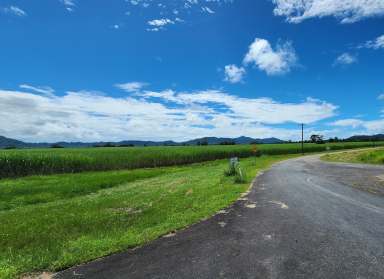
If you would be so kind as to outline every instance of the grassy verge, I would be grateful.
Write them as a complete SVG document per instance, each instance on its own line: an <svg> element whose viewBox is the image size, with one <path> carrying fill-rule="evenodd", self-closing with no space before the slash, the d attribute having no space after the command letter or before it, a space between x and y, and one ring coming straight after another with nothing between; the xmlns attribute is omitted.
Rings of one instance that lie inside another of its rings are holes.
<svg viewBox="0 0 384 279"><path fill-rule="evenodd" d="M266 156L241 160L241 166L248 179L244 183L236 184L233 177L224 176L224 170L229 166L227 161L216 161L188 166L160 169L90 173L21 178L12 180L3 180L0 185L1 192L0 199L2 206L0 210L0 278L13 278L25 273L46 270L53 271L58 270L132 247L141 245L171 231L185 227L211 215L235 201L248 187L251 180L259 170L269 167L273 163L293 156Z"/></svg>
<svg viewBox="0 0 384 279"><path fill-rule="evenodd" d="M165 166L172 166L189 164L227 158L235 156L242 158L250 157L255 155L255 153L267 155L297 154L301 153L301 145L296 143L288 144L244 145L224 146L188 146L158 147L132 147L110 148L89 148L67 149L31 149L9 150L0 150L0 178L62 173L75 173L91 171L100 171L145 168L153 168ZM373 146L372 142L342 142L338 143L316 144L305 144L305 153L366 147ZM375 142L376 146L383 145L384 142Z"/></svg>
<svg viewBox="0 0 384 279"><path fill-rule="evenodd" d="M361 150L345 152L333 153L322 156L321 159L326 160L324 161L343 162L356 163L379 164L384 164L384 149L375 149L373 150Z"/></svg>
<svg viewBox="0 0 384 279"><path fill-rule="evenodd" d="M154 169L140 169L128 171L119 171L95 172L76 174L67 174L43 176L32 176L24 178L14 179L8 179L0 180L0 211L8 210L29 205L35 205L64 200L87 195L95 193L100 190L111 188L121 184L158 176L168 171L166 168L158 168Z"/></svg>

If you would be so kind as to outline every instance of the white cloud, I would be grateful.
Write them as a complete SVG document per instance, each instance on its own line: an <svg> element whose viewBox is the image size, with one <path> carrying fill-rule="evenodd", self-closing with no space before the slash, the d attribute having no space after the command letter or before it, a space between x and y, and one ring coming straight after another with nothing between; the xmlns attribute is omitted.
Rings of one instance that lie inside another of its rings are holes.
<svg viewBox="0 0 384 279"><path fill-rule="evenodd" d="M384 93L382 95L381 93L378 97L378 100L384 100Z"/></svg>
<svg viewBox="0 0 384 279"><path fill-rule="evenodd" d="M54 93L56 91L52 88L48 86L38 86L40 87L33 86L26 84L22 84L18 86L22 89L24 89L29 90L34 92L42 94L50 97L54 96Z"/></svg>
<svg viewBox="0 0 384 279"><path fill-rule="evenodd" d="M336 17L343 23L351 23L359 21L366 18L380 16L384 15L384 0L272 0L275 5L274 14L280 16L285 16L289 22L295 23L299 23L306 19L318 17L320 18L330 16Z"/></svg>
<svg viewBox="0 0 384 279"><path fill-rule="evenodd" d="M344 53L342 54L336 58L335 63L334 61L334 66L341 65L350 65L358 62L358 61L357 57L349 53Z"/></svg>
<svg viewBox="0 0 384 279"><path fill-rule="evenodd" d="M164 30L167 25L172 25L176 23L174 22L181 22L182 20L178 18L177 18L174 20L172 20L168 18L163 18L159 19L156 19L148 21L147 23L150 27L151 28L147 28L147 31L157 32L158 31Z"/></svg>
<svg viewBox="0 0 384 279"><path fill-rule="evenodd" d="M373 40L367 41L366 43L358 47L361 48L369 48L377 50L378 49L384 49L384 35L382 35Z"/></svg>
<svg viewBox="0 0 384 279"><path fill-rule="evenodd" d="M227 81L231 83L238 83L242 81L245 74L246 74L246 70L242 67L238 67L235 65L226 65L224 69L225 75L225 81Z"/></svg>
<svg viewBox="0 0 384 279"><path fill-rule="evenodd" d="M140 82L127 82L129 83L115 84L115 88L116 87L125 91L130 92L136 92L140 90L144 87L149 85L148 83Z"/></svg>
<svg viewBox="0 0 384 279"><path fill-rule="evenodd" d="M333 116L337 107L331 104L314 99L309 98L304 102L296 104L290 103L280 103L268 98L242 98L216 90L207 90L190 93L179 93L175 96L179 104L190 105L201 105L210 107L209 104L214 104L220 107L221 114L226 108L226 115L237 118L240 121L258 122L268 124L280 124L289 122L298 123L311 123Z"/></svg>
<svg viewBox="0 0 384 279"><path fill-rule="evenodd" d="M64 5L71 6L75 6L75 1L73 0L61 0Z"/></svg>
<svg viewBox="0 0 384 279"><path fill-rule="evenodd" d="M203 8L202 6L202 11L210 14L214 14L215 12L211 9L208 7L204 6Z"/></svg>
<svg viewBox="0 0 384 279"><path fill-rule="evenodd" d="M291 68L295 66L297 62L297 57L295 51L292 46L290 42L283 43L277 45L276 50L273 49L268 41L260 38L256 38L252 44L250 45L249 50L245 57L243 61L245 65L252 64L256 66L261 70L266 72L269 75L279 75L284 74L290 72Z"/></svg>
<svg viewBox="0 0 384 279"><path fill-rule="evenodd" d="M356 128L362 126L364 123L365 122L359 119L341 119L343 120L339 120L332 123L333 126L345 127L349 127Z"/></svg>
<svg viewBox="0 0 384 279"><path fill-rule="evenodd" d="M154 32L159 31L166 30L166 25L175 24L179 22L192 21L199 17L201 13L208 15L216 13L225 4L230 4L235 0L176 0L170 1L148 0L124 0L132 6L129 9L130 13L134 13L140 9L140 14L148 13L152 16L157 13L161 18L152 20L154 25L150 25L150 27L145 30ZM147 9L151 5L151 10ZM147 20L146 25L150 24ZM178 16L178 19L173 17Z"/></svg>
<svg viewBox="0 0 384 279"><path fill-rule="evenodd" d="M66 11L72 12L75 6L76 6L75 1L76 0L60 0L60 2L62 2L65 7L68 10Z"/></svg>
<svg viewBox="0 0 384 279"><path fill-rule="evenodd" d="M25 11L20 8L16 6L10 6L5 8L2 10L6 13L12 14L16 16L23 17L21 16L25 16L28 14Z"/></svg>
<svg viewBox="0 0 384 279"><path fill-rule="evenodd" d="M167 18L164 18L160 19L156 19L148 21L148 25L152 26L161 27L162 27L169 24L174 24L174 21L171 20Z"/></svg>
<svg viewBox="0 0 384 279"><path fill-rule="evenodd" d="M203 136L227 136L234 137L244 135L256 137L267 137L276 136L284 139L291 138L296 134L296 130L291 130L268 124L278 124L290 122L311 123L335 115L336 106L326 102L310 99L297 103L282 103L266 98L242 98L220 91L175 92L171 90L158 91L142 91L128 97L113 97L85 91L69 92L63 95L52 97L25 92L4 90L0 90L0 119L12 119L12 121L0 121L0 134L11 137L29 141L59 141L63 140L72 141L114 141L126 139L153 140L160 140L171 139L179 141Z"/></svg>
<svg viewBox="0 0 384 279"><path fill-rule="evenodd" d="M375 134L384 133L384 119L370 120L366 121L358 119L342 119L331 123L331 125L336 126L355 129L360 128L359 133L371 134Z"/></svg>
<svg viewBox="0 0 384 279"><path fill-rule="evenodd" d="M364 124L364 126L369 133L372 134L380 134L384 133L384 119L380 119L378 120L366 121Z"/></svg>

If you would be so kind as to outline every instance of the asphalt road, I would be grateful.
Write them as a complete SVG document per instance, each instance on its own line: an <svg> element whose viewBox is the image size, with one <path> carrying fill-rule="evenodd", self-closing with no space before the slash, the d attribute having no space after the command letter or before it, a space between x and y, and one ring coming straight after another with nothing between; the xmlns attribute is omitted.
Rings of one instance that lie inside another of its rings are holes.
<svg viewBox="0 0 384 279"><path fill-rule="evenodd" d="M384 278L384 196L372 194L361 189L369 190L374 182L378 188L381 183L377 177L384 174L384 168L371 166L323 163L315 155L283 162L276 165L258 178L246 200L241 200L234 204L229 210L178 233L174 236L157 240L146 246L109 257L59 273L56 278L227 278L322 278L331 279L335 278L358 279Z"/></svg>

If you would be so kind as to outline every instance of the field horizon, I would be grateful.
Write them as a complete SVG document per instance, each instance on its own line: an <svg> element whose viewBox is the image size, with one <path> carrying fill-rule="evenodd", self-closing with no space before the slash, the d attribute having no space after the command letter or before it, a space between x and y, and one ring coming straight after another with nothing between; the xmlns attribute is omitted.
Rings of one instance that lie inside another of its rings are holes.
<svg viewBox="0 0 384 279"><path fill-rule="evenodd" d="M254 156L271 155L295 154L358 148L384 145L384 142L338 142L336 143L327 143L321 144L305 143L302 151L300 143L269 144L251 145L226 145L180 146L142 147L110 147L98 148L94 147L78 148L18 149L0 150L0 178L61 173L76 173L86 171L100 171L126 169L149 168L154 168L164 166L175 166L227 158L234 157L244 158Z"/></svg>

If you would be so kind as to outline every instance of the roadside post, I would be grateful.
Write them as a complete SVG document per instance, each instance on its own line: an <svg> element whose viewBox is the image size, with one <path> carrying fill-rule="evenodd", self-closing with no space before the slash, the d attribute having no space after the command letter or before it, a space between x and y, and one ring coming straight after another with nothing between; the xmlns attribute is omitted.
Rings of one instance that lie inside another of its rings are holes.
<svg viewBox="0 0 384 279"><path fill-rule="evenodd" d="M301 134L302 138L301 143L301 147L302 155L304 155L304 125L302 122L301 127Z"/></svg>
<svg viewBox="0 0 384 279"><path fill-rule="evenodd" d="M258 151L256 144L255 144L251 146L252 153L254 154L253 158L254 156L254 165L256 165L256 160L257 162L256 158L261 155Z"/></svg>
<svg viewBox="0 0 384 279"><path fill-rule="evenodd" d="M233 157L231 158L230 159L230 167L232 168L236 168L238 166L239 162L239 161L238 157Z"/></svg>

